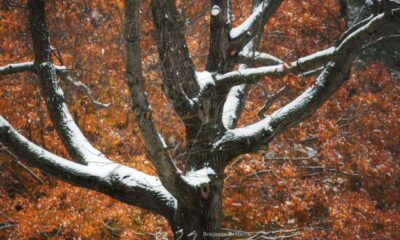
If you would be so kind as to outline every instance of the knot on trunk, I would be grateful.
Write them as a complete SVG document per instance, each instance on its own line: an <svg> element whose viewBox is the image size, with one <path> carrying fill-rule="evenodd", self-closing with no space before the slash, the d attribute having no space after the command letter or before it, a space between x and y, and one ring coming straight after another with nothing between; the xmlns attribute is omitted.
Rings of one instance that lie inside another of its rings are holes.
<svg viewBox="0 0 400 240"><path fill-rule="evenodd" d="M210 187L208 183L203 183L202 185L201 183L200 189L200 193L202 198L204 199L208 199L208 198L210 194Z"/></svg>

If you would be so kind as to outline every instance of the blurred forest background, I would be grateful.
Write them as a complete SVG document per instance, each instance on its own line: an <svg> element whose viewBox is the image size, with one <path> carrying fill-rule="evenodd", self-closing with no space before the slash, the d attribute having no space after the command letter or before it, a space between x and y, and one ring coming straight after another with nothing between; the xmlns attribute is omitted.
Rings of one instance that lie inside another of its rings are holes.
<svg viewBox="0 0 400 240"><path fill-rule="evenodd" d="M342 89L311 118L277 139L268 148L256 154L239 156L227 169L224 196L224 228L253 232L278 230L283 233L289 233L296 239L400 239L400 44L398 39L385 46L377 45L367 51L363 51L354 65L351 77ZM55 62L70 69L72 77L89 86L95 99L111 105L107 108L97 108L89 97L72 84L62 82L68 104L78 125L95 146L113 160L149 173L155 172L146 156L139 131L130 108L130 95L124 80L125 63L123 34L123 0L97 0L55 1L47 3L48 23ZM6 149L0 148L0 239L153 239L171 234L165 220L139 208L128 206L101 194L78 188L52 178L28 166L23 167ZM289 61L333 45L361 11L364 1L326 0L286 0L266 27L261 50ZM32 141L57 154L68 157L51 124L34 73L0 76L0 112L15 128ZM165 138L171 153L179 165L181 156L185 154L184 127L161 91L161 74L152 29L151 16L147 0L142 5L142 51L146 88L155 112L153 116L160 132ZM25 1L0 1L0 65L33 60L31 39ZM279 81L266 78L252 88L239 125L256 121L264 100L286 85L286 90L272 106L270 112L292 99L313 82L315 77L286 76ZM199 69L204 69L207 58L210 11L209 1L178 0L177 4L186 18L186 37L193 60ZM242 21L250 14L251 0L233 0L234 24ZM388 31L400 31L389 26Z"/></svg>

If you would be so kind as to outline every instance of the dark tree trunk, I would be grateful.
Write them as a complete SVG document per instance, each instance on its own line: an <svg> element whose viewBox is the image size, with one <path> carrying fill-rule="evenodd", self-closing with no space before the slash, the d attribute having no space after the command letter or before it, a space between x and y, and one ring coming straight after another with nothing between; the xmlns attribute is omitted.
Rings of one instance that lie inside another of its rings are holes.
<svg viewBox="0 0 400 240"><path fill-rule="evenodd" d="M221 232L221 224L223 215L222 212L222 200L223 178L215 177L207 187L202 188L198 202L194 207L188 207L178 201L178 207L175 216L171 225L176 239L218 239L215 234Z"/></svg>

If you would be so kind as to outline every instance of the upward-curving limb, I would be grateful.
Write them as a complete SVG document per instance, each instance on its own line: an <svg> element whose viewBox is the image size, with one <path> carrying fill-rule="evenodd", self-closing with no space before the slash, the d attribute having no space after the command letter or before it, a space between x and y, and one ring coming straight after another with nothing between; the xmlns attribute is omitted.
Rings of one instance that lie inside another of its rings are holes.
<svg viewBox="0 0 400 240"><path fill-rule="evenodd" d="M68 152L75 161L86 164L106 164L110 162L107 158L90 144L74 121L65 103L64 95L57 79L56 68L52 61L51 52L52 52L49 40L49 35L46 24L45 1L41 0L28 0L29 19L35 57L34 66L37 70L37 73L39 78L41 91L46 103L50 118L60 138Z"/></svg>

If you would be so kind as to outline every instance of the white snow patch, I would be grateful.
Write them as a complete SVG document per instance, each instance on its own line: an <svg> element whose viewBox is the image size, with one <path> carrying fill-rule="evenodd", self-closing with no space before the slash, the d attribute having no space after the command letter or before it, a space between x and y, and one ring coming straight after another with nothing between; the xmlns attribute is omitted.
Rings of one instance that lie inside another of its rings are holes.
<svg viewBox="0 0 400 240"><path fill-rule="evenodd" d="M335 53L336 49L335 47L331 47L324 50L316 52L312 54L301 58L296 61L296 65L297 64L301 65L303 63L308 62L314 59L320 58L322 57L331 55Z"/></svg>
<svg viewBox="0 0 400 240"><path fill-rule="evenodd" d="M206 87L206 86L212 84L210 85L215 85L215 82L212 73L207 71L197 72L197 71L195 72L197 81L200 88L200 91Z"/></svg>
<svg viewBox="0 0 400 240"><path fill-rule="evenodd" d="M244 93L243 94L245 86L244 84L236 86L232 87L228 95L224 105L223 110L222 121L225 128L230 128L230 126L232 126L234 120L238 118L236 114L236 112L240 103L240 99Z"/></svg>
<svg viewBox="0 0 400 240"><path fill-rule="evenodd" d="M47 61L42 63L38 66L41 68L48 66L51 66L54 65L50 62Z"/></svg>
<svg viewBox="0 0 400 240"><path fill-rule="evenodd" d="M288 67L283 64L278 65L254 68L241 69L233 71L220 75L216 75L215 78L216 81L223 81L227 79L238 77L247 77L252 76L256 77L257 75L268 76L268 75L276 73L277 74L283 72L285 68L287 68Z"/></svg>
<svg viewBox="0 0 400 240"><path fill-rule="evenodd" d="M224 142L228 140L232 140L246 138L260 134L266 131L272 132L273 130L270 125L270 123L272 119L269 115L267 117L253 124L244 127L232 129L233 130L228 130L222 138L217 141L213 143L213 148L216 149Z"/></svg>
<svg viewBox="0 0 400 240"><path fill-rule="evenodd" d="M164 148L168 148L168 146L165 141L164 137L158 132L159 137L162 143Z"/></svg>
<svg viewBox="0 0 400 240"><path fill-rule="evenodd" d="M211 175L215 175L215 173L213 169L209 167L206 167L199 170L194 171L190 171L184 176L181 177L188 183L193 186L198 187L202 185L203 184L208 183L211 181L209 176Z"/></svg>
<svg viewBox="0 0 400 240"><path fill-rule="evenodd" d="M236 128L236 129L229 131L237 138L243 138L253 136L261 132L261 131L265 131L272 130L269 124L272 118L267 116L266 118L253 124L240 128Z"/></svg>
<svg viewBox="0 0 400 240"><path fill-rule="evenodd" d="M140 187L146 189L147 191L151 191L155 192L164 199L173 203L173 207L175 208L177 207L177 203L175 199L163 186L159 178L153 176L147 175L144 173L128 167L118 164L114 164L113 175L117 177L123 183L128 186L133 187Z"/></svg>
<svg viewBox="0 0 400 240"><path fill-rule="evenodd" d="M255 9L254 10L252 14L240 25L237 27L233 28L230 32L230 36L233 40L234 39L240 36L249 30L256 20L259 19L259 15L261 15L265 9L266 5L267 6L269 5L264 2L263 2Z"/></svg>
<svg viewBox="0 0 400 240"><path fill-rule="evenodd" d="M213 5L211 10L211 14L212 16L216 16L221 12L221 8L217 5Z"/></svg>

